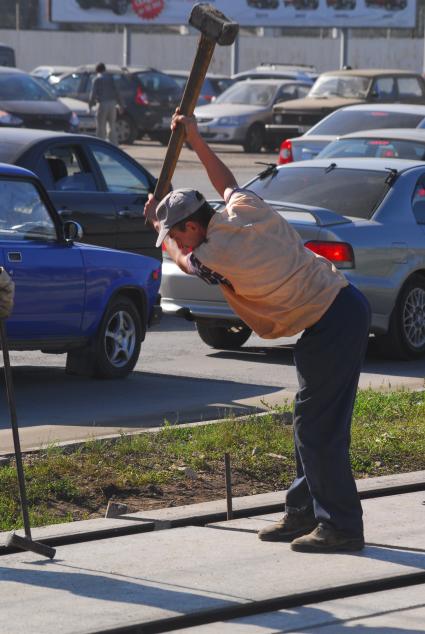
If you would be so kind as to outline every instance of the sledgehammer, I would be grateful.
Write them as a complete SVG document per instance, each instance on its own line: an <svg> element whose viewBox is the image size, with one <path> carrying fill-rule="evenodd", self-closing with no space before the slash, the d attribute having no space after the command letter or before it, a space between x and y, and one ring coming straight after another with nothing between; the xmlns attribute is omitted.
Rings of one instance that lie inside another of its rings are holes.
<svg viewBox="0 0 425 634"><path fill-rule="evenodd" d="M193 6L189 19L189 24L201 32L196 55L184 90L179 108L182 115L191 116L197 102L216 44L227 46L234 42L240 26L232 21L210 4L199 3ZM170 184L179 155L184 142L185 131L183 126L177 126L171 134L162 168L154 192L154 197L159 201L168 193Z"/></svg>
<svg viewBox="0 0 425 634"><path fill-rule="evenodd" d="M24 474L18 427L11 369L6 331L4 321L0 318L0 339L3 355L6 392L14 443L18 480L25 537L20 536L15 533L11 533L6 540L6 547L16 547L24 550L28 550L51 559L55 556L55 549L47 545L32 540L28 509Z"/></svg>

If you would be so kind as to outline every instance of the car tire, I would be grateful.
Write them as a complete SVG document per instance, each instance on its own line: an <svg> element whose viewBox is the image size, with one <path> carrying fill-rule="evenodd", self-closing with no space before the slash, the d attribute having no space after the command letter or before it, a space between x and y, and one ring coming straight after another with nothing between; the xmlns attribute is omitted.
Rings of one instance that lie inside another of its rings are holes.
<svg viewBox="0 0 425 634"><path fill-rule="evenodd" d="M132 119L127 115L125 114L118 117L116 123L116 130L119 144L126 144L130 145L134 143L135 139L137 138L138 130L136 125Z"/></svg>
<svg viewBox="0 0 425 634"><path fill-rule="evenodd" d="M140 315L134 303L128 297L118 296L112 300L107 308L97 333L93 349L94 359L93 377L105 379L123 378L130 374L137 362L140 353L143 331Z"/></svg>
<svg viewBox="0 0 425 634"><path fill-rule="evenodd" d="M171 130L165 130L159 132L153 133L150 135L152 140L157 141L162 145L164 146L168 146L169 141L171 134Z"/></svg>
<svg viewBox="0 0 425 634"><path fill-rule="evenodd" d="M196 327L199 335L203 342L214 348L223 349L236 349L241 347L248 339L252 333L252 330L244 324L236 324L232 326L216 326L205 320L196 321Z"/></svg>
<svg viewBox="0 0 425 634"><path fill-rule="evenodd" d="M245 139L243 143L243 148L245 152L250 153L256 153L260 152L262 148L264 143L264 139L265 135L263 125L256 123L251 126L248 130L246 134Z"/></svg>
<svg viewBox="0 0 425 634"><path fill-rule="evenodd" d="M390 359L411 360L418 359L425 356L425 279L420 275L414 274L407 280L398 297L390 319L388 334L375 337L378 348L382 355Z"/></svg>
<svg viewBox="0 0 425 634"><path fill-rule="evenodd" d="M128 6L128 0L115 0L112 7L113 12L117 15L123 15L126 13Z"/></svg>

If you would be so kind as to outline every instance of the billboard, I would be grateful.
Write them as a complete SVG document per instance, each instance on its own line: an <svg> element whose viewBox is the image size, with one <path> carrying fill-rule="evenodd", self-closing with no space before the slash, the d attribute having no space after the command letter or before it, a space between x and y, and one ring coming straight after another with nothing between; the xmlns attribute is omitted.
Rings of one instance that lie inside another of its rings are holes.
<svg viewBox="0 0 425 634"><path fill-rule="evenodd" d="M416 20L416 0L230 0L209 0L211 4L242 26L257 27L325 27L414 28ZM192 7L197 3L192 0L66 0L50 0L50 17L53 22L83 22L124 24L173 25L187 24Z"/></svg>

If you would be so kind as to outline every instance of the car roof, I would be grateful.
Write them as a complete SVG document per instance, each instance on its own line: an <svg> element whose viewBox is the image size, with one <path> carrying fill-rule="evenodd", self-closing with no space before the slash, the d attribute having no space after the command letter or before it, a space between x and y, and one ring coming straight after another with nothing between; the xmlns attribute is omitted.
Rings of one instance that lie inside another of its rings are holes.
<svg viewBox="0 0 425 634"><path fill-rule="evenodd" d="M160 71L168 75L175 76L188 77L190 72L189 70L178 70L174 69L170 70L166 69L167 70ZM217 73L212 73L208 72L205 76L208 80L208 78L215 79L232 79L229 75Z"/></svg>
<svg viewBox="0 0 425 634"><path fill-rule="evenodd" d="M23 74L28 75L29 73L15 67L10 67L0 66L0 73L3 74Z"/></svg>
<svg viewBox="0 0 425 634"><path fill-rule="evenodd" d="M79 141L82 139L87 139L87 136L82 134L74 134L51 131L26 128L21 128L5 127L1 129L2 157L8 156L8 160L13 161L18 156L28 149L34 144L40 141L51 139L55 139L59 141L64 140L68 141L70 140ZM9 155L6 151L9 150Z"/></svg>
<svg viewBox="0 0 425 634"><path fill-rule="evenodd" d="M419 104L390 103L374 103L376 104L369 103L364 104L357 104L346 106L335 111L335 112L344 111L366 111L389 112L396 112L400 113L425 115L425 105Z"/></svg>
<svg viewBox="0 0 425 634"><path fill-rule="evenodd" d="M266 67L259 67L234 74L230 77L235 80L246 78L247 75L266 74L272 77L277 77L281 76L285 78L291 79L293 76L295 80L301 76L304 76L312 81L311 77L308 74L308 70L292 70L294 69L287 70L269 69Z"/></svg>
<svg viewBox="0 0 425 634"><path fill-rule="evenodd" d="M111 64L106 64L106 72L128 72L128 73L152 71L157 72L164 72L154 68L150 67L136 66L128 66L128 67ZM90 72L95 72L97 64L84 64L76 67L72 72L83 72L81 71Z"/></svg>
<svg viewBox="0 0 425 634"><path fill-rule="evenodd" d="M425 142L425 130L418 128L395 128L379 129L359 131L340 136L339 139L360 138L369 138L394 139L420 141Z"/></svg>
<svg viewBox="0 0 425 634"><path fill-rule="evenodd" d="M37 178L35 174L29 170L13 165L0 162L0 177L15 176L23 176L28 177Z"/></svg>
<svg viewBox="0 0 425 634"><path fill-rule="evenodd" d="M40 65L32 70L30 74L44 73L44 72L53 74L54 73L59 73L63 74L71 72L76 68L75 66L63 65Z"/></svg>
<svg viewBox="0 0 425 634"><path fill-rule="evenodd" d="M260 85L264 84L275 85L283 85L288 84L305 85L310 87L310 83L308 80L293 78L295 79L287 78L268 78L256 79L248 78L240 82L236 82L238 85L246 83L252 85Z"/></svg>
<svg viewBox="0 0 425 634"><path fill-rule="evenodd" d="M298 70L315 71L317 70L314 65L293 63L277 62L262 62L261 64L256 66L254 70L273 69L280 70L278 69ZM252 68L248 70L253 70Z"/></svg>
<svg viewBox="0 0 425 634"><path fill-rule="evenodd" d="M371 157L367 158L351 157L353 158L332 158L314 159L301 161L297 161L276 167L278 170L288 168L290 169L307 167L320 168L326 169L331 164L335 163L337 167L348 169L361 169L373 171L378 171L386 173L393 169L400 173L413 168L420 167L425 168L425 161L391 158L384 159Z"/></svg>
<svg viewBox="0 0 425 634"><path fill-rule="evenodd" d="M356 76L373 77L377 76L398 75L405 76L419 75L413 71L394 69L375 69L367 68L365 69L360 69L340 70L328 71L321 73L320 77L329 75L336 76Z"/></svg>

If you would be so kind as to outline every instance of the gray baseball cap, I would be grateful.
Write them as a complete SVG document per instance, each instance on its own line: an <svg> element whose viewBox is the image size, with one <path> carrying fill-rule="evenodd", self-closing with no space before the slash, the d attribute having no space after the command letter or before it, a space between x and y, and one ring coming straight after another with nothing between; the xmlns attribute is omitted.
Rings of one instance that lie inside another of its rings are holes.
<svg viewBox="0 0 425 634"><path fill-rule="evenodd" d="M187 188L181 188L172 191L161 200L156 210L156 214L161 226L156 244L159 247L173 226L179 223L194 213L205 203L205 199L202 194L195 190Z"/></svg>

